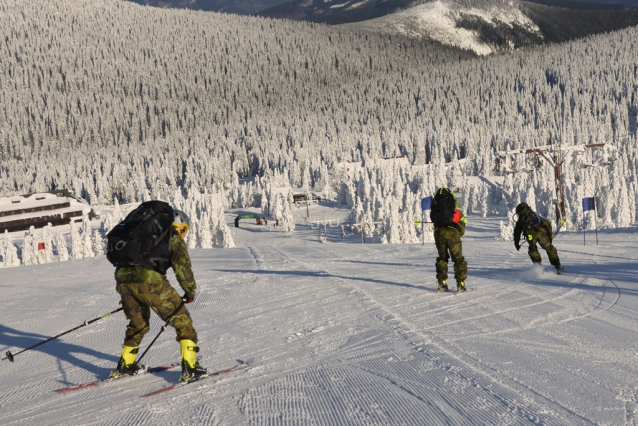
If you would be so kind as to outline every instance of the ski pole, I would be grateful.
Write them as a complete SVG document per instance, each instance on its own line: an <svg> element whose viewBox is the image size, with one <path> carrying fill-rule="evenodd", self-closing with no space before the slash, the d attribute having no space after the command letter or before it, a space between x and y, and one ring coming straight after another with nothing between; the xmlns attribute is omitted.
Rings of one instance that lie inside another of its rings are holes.
<svg viewBox="0 0 638 426"><path fill-rule="evenodd" d="M178 312L185 304L185 300L183 298L182 301L175 311L171 314L169 318L166 322L162 327L160 331L146 349L142 354L135 362L135 364L138 364L162 333L169 325L169 323L173 320L175 316Z"/></svg>
<svg viewBox="0 0 638 426"><path fill-rule="evenodd" d="M78 329L86 326L120 311L124 309L121 307L101 316L96 318L89 321L86 321L82 324L74 328L57 335L48 339L38 343L30 347L24 349L14 354L12 354L10 350L5 353L6 357L1 359L0 361L7 359L11 362L14 362L14 357L19 354L32 349L43 344L58 338L62 336L72 332Z"/></svg>
<svg viewBox="0 0 638 426"><path fill-rule="evenodd" d="M566 223L565 221L561 221L558 227L556 232L554 234L552 239L556 237L561 231L563 227Z"/></svg>

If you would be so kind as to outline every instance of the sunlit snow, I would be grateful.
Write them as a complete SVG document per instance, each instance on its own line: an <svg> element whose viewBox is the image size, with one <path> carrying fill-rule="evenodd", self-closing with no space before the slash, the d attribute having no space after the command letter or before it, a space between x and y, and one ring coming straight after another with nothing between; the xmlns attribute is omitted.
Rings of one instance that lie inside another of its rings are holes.
<svg viewBox="0 0 638 426"><path fill-rule="evenodd" d="M139 396L178 381L178 371L145 375L63 395L53 390L106 376L118 361L126 322L121 312L15 357L15 362L0 361L0 422L4 425L155 425L166 424L275 425L292 424L325 425L545 424L549 425L630 424L638 413L638 345L638 281L638 234L635 229L599 230L597 246L595 233L560 232L554 241L567 273L558 277L549 266L533 269L524 247L517 253L511 241L498 241L501 217L481 218L471 214L463 244L469 266L468 293L436 294L434 244L362 244L361 235L348 232L342 237L340 227L326 227L327 242L320 241L325 229L307 226L306 218L345 217L343 206L324 203L295 210L296 231L287 233L246 220L232 230L236 249L191 249L199 295L189 307L200 339L202 364L214 370L230 367L240 359L255 358L255 367L151 398ZM17 352L118 307L111 266L104 257L2 269L2 295L0 314L0 352ZM179 347L170 328L161 335L144 360L151 365L161 365L179 360ZM141 346L144 350L160 330L161 322L153 315L150 332ZM231 228L236 214L252 210L228 211L225 219Z"/></svg>

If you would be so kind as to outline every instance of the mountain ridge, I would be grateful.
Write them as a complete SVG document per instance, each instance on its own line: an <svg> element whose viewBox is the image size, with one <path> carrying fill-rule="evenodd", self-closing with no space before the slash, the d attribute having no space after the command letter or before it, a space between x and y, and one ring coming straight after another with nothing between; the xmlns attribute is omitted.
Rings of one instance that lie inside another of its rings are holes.
<svg viewBox="0 0 638 426"><path fill-rule="evenodd" d="M274 0L128 0L137 4L165 8L179 8L245 15L251 15L274 19L283 19L349 26L372 32L403 35L419 39L429 39L451 48L460 48L481 56L551 42L561 42L638 25L638 0L625 0L619 4L599 0L595 2L568 0L544 0L499 2L488 0L446 0L424 1L402 0L294 0L290 1Z"/></svg>
<svg viewBox="0 0 638 426"><path fill-rule="evenodd" d="M343 25L354 28L387 33L399 33L406 36L435 40L445 45L471 51L479 55L487 55L498 51L518 48L542 42L544 37L538 26L516 7L502 8L491 7L487 8L468 8L455 3L440 1L426 3L382 17L367 21Z"/></svg>

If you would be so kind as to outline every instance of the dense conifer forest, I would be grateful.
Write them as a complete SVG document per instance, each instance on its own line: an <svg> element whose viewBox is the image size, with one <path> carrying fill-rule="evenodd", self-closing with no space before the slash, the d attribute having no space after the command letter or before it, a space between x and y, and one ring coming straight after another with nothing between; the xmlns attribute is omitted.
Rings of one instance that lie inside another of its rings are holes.
<svg viewBox="0 0 638 426"><path fill-rule="evenodd" d="M605 35L484 58L421 41L360 32L318 24L180 10L155 9L117 0L70 0L32 1L6 0L0 6L0 195L11 195L67 187L93 204L128 203L150 198L172 199L177 189L188 195L231 191L231 204L242 198L236 182L239 177L258 176L258 189L281 184L337 193L345 202L349 192L352 210L389 221L388 202L408 223L418 212L418 199L443 183L457 188L469 209L502 215L534 187L536 208L552 216L553 169L545 166L506 177L502 189L471 184L467 177L504 174L496 160L498 151L545 146L560 139L563 146L606 143L610 165L582 168L581 157L564 169L570 223L580 223L579 197L597 195L603 224L624 227L636 218L636 93L638 89L638 28L632 28ZM407 165L394 165L388 169L364 167L350 179L338 173L340 162L378 163L379 158L405 157ZM419 235L413 228L392 241L411 241ZM242 203L254 202L244 194Z"/></svg>

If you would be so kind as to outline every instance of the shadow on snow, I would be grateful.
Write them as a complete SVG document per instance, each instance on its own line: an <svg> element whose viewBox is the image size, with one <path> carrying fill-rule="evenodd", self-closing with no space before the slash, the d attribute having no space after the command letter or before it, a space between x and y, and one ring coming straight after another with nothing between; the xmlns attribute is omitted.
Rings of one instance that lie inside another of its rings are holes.
<svg viewBox="0 0 638 426"><path fill-rule="evenodd" d="M15 360L16 370L21 369L20 362L28 366L30 356L36 351L56 358L59 369L63 377L57 381L64 385L71 385L76 384L68 381L67 373L62 365L63 361L76 367L81 368L94 374L98 377L106 376L112 369L100 367L96 365L92 362L81 359L78 355L83 355L115 363L117 362L117 356L97 351L78 345L64 342L60 340L54 340L37 347L16 355L19 352L25 348L35 345L51 337L39 334L20 331L0 324L0 346L2 346L2 358L9 349L15 356ZM4 360L5 367L11 362Z"/></svg>

